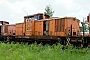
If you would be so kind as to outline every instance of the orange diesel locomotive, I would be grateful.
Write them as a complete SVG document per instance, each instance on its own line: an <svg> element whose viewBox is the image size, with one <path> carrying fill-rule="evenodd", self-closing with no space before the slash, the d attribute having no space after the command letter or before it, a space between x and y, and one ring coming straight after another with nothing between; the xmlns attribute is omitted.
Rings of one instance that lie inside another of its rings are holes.
<svg viewBox="0 0 90 60"><path fill-rule="evenodd" d="M16 26L16 36L20 36L18 35L25 36L78 36L79 34L79 29L80 31L79 26L80 20L74 17L62 17L64 18L56 17L50 18L48 15L40 14L41 13L27 16L24 17L24 22L22 23L17 23Z"/></svg>

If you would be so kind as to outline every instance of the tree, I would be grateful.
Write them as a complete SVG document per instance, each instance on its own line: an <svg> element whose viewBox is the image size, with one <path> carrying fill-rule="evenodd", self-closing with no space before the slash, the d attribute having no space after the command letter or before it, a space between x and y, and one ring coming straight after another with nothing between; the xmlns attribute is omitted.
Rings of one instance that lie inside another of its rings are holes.
<svg viewBox="0 0 90 60"><path fill-rule="evenodd" d="M50 5L47 5L45 9L44 15L45 14L46 14L50 16L51 18L53 16L54 10L53 12Z"/></svg>
<svg viewBox="0 0 90 60"><path fill-rule="evenodd" d="M86 21L81 22L82 26L80 28L80 32L88 32L89 28L88 27L88 22ZM83 29L84 29L84 30L83 31Z"/></svg>

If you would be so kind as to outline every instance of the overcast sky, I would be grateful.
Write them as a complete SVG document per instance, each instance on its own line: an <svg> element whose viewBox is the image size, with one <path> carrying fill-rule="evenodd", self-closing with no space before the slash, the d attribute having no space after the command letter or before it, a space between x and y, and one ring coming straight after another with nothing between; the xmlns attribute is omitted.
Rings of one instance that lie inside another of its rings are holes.
<svg viewBox="0 0 90 60"><path fill-rule="evenodd" d="M0 20L9 21L11 25L12 24L14 23L23 22L24 21L23 17L27 15L25 12L25 11L28 12L29 15L37 13L43 13L46 6L50 4L51 5L53 10L55 11L53 16L56 17L71 16L76 17L82 21L83 17L86 17L90 11L90 0L0 0Z"/></svg>

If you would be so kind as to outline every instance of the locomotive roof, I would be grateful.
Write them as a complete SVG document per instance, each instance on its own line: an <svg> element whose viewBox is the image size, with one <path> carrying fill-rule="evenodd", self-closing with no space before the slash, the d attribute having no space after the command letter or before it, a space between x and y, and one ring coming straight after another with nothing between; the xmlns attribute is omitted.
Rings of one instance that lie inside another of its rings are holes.
<svg viewBox="0 0 90 60"><path fill-rule="evenodd" d="M38 15L43 15L44 14L46 16L51 17L49 15L42 13L39 13L35 14L24 16L24 18L31 17Z"/></svg>
<svg viewBox="0 0 90 60"><path fill-rule="evenodd" d="M18 24L23 24L25 22L21 22L19 23L15 23Z"/></svg>
<svg viewBox="0 0 90 60"><path fill-rule="evenodd" d="M7 26L15 26L15 24L10 24Z"/></svg>
<svg viewBox="0 0 90 60"><path fill-rule="evenodd" d="M9 24L9 22L5 21L0 21L0 23L5 22L3 23Z"/></svg>
<svg viewBox="0 0 90 60"><path fill-rule="evenodd" d="M62 18L67 19L71 19L80 20L75 17L63 17Z"/></svg>
<svg viewBox="0 0 90 60"><path fill-rule="evenodd" d="M80 21L80 20L75 17L53 17L50 19L74 19Z"/></svg>

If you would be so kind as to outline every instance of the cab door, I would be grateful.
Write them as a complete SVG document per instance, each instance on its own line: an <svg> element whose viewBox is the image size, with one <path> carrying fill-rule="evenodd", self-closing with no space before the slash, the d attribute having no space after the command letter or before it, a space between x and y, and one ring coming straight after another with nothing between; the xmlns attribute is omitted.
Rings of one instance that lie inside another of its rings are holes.
<svg viewBox="0 0 90 60"><path fill-rule="evenodd" d="M45 21L43 21L43 35L48 35L49 33L49 21L47 20Z"/></svg>

